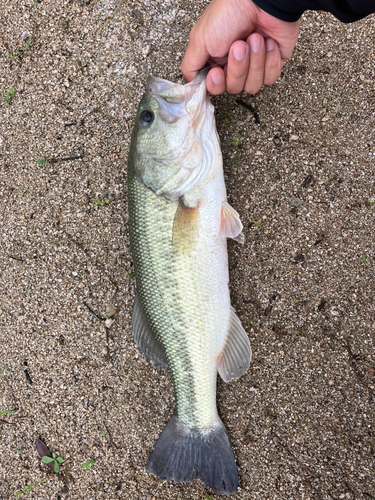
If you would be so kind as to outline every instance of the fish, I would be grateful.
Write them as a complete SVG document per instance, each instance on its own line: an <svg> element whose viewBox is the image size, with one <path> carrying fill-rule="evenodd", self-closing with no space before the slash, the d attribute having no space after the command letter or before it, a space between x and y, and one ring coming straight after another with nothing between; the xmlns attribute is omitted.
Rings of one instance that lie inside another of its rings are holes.
<svg viewBox="0 0 375 500"><path fill-rule="evenodd" d="M168 366L171 373L176 403L174 413L159 437L147 461L146 469L158 478L179 483L199 479L216 493L226 495L237 492L239 484L238 470L227 432L218 414L216 402L217 372L226 383L243 375L249 366L252 354L249 339L230 301L227 237L244 242L243 227L238 214L228 203L224 179L222 155L214 117L214 108L207 93L204 73L199 73L193 81L183 85L152 76L148 78L146 91L139 104L129 151L127 172L130 242L136 280L136 293L131 321L133 338L138 348L157 370Z"/></svg>

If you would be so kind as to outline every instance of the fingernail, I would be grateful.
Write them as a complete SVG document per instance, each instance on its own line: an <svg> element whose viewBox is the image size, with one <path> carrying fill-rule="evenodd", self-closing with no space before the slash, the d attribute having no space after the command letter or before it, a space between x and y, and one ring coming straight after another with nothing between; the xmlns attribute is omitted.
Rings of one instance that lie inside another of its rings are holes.
<svg viewBox="0 0 375 500"><path fill-rule="evenodd" d="M246 52L246 47L242 44L238 44L233 47L233 55L235 60L237 61L241 61L245 58Z"/></svg>
<svg viewBox="0 0 375 500"><path fill-rule="evenodd" d="M257 37L252 37L250 40L250 48L253 53L259 52L261 44L261 40L259 36L255 36Z"/></svg>
<svg viewBox="0 0 375 500"><path fill-rule="evenodd" d="M267 38L266 43L266 51L271 51L273 50L275 46L275 42L274 39L270 38Z"/></svg>
<svg viewBox="0 0 375 500"><path fill-rule="evenodd" d="M222 83L223 81L223 76L221 72L215 72L211 75L211 79L214 85L218 85Z"/></svg>

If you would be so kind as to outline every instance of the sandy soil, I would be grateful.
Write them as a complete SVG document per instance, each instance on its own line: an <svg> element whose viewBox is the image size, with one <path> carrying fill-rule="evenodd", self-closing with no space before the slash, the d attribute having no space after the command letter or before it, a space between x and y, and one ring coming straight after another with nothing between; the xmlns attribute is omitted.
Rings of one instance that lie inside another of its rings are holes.
<svg viewBox="0 0 375 500"><path fill-rule="evenodd" d="M144 471L147 457L174 408L170 374L159 374L140 356L131 338L130 317L135 288L128 237L126 187L126 164L132 123L148 72L178 82L180 63L191 27L207 3L202 1L48 0L2 1L0 13L0 412L15 410L0 417L0 500L16 498L28 482L34 486L19 499L83 499L186 500L217 499L198 482L180 485L161 482ZM242 484L236 499L375 499L375 306L374 253L375 211L375 16L352 25L343 25L326 13L307 13L302 19L300 41L279 82L255 96L239 96L257 110L260 122L231 95L214 98L230 203L239 211L246 230L246 245L229 242L232 301L249 334L254 356L249 373L233 384L218 383L218 407L231 438ZM64 459L63 476L51 475L34 450L36 437ZM28 48L20 36L26 30L35 42ZM89 460L96 461L88 470L81 466Z"/></svg>

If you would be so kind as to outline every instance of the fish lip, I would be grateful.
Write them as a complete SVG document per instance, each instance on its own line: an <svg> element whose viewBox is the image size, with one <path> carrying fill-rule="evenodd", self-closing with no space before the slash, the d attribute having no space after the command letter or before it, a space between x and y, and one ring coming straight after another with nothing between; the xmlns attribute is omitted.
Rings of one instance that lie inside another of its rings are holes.
<svg viewBox="0 0 375 500"><path fill-rule="evenodd" d="M166 80L155 76L149 75L147 79L147 84L146 86L148 95L149 94L156 99L158 97L163 99L168 102L179 104L184 103L186 96L185 90L183 85Z"/></svg>
<svg viewBox="0 0 375 500"><path fill-rule="evenodd" d="M148 76L146 86L148 94L155 98L161 98L170 103L182 104L185 100L185 105L190 100L204 80L206 79L207 74L207 70L201 70L192 81L184 85L182 84L176 83L151 75Z"/></svg>

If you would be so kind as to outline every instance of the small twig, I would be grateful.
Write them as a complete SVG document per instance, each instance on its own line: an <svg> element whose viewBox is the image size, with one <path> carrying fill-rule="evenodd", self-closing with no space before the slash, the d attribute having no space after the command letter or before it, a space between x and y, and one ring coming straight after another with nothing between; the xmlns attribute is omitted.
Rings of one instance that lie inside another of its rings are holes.
<svg viewBox="0 0 375 500"><path fill-rule="evenodd" d="M16 423L12 423L7 421L3 419L0 419L0 422L5 423L9 425L16 425Z"/></svg>
<svg viewBox="0 0 375 500"><path fill-rule="evenodd" d="M74 156L65 158L55 159L57 158L47 160L47 162L52 164L65 161L70 161L78 159L81 159L85 157L82 155L79 156Z"/></svg>
<svg viewBox="0 0 375 500"><path fill-rule="evenodd" d="M64 235L68 238L67 239L76 245L82 251L83 251L90 261L93 261L93 258L90 253L87 249L83 244L84 243L77 242L69 233L65 232L64 231ZM108 279L112 285L115 289L115 294L119 291L120 287L119 286L113 278L109 276L107 272L102 265L95 261L95 266L96 266L103 271L102 272L108 277Z"/></svg>
<svg viewBox="0 0 375 500"><path fill-rule="evenodd" d="M301 467L303 469L307 472L309 472L312 477L316 478L319 474L307 464L303 463L299 458L295 456L289 448L285 445L281 443L281 439L279 437L275 432L274 434L275 436L278 440L277 445L284 449Z"/></svg>
<svg viewBox="0 0 375 500"><path fill-rule="evenodd" d="M236 99L236 103L244 107L252 113L255 119L255 123L260 125L260 121L259 116L255 109L254 110L253 106L239 99Z"/></svg>
<svg viewBox="0 0 375 500"><path fill-rule="evenodd" d="M35 26L35 13L37 0L34 0L33 4L32 23L32 38L31 53L31 57L35 56L34 55L35 37L35 31L36 33Z"/></svg>
<svg viewBox="0 0 375 500"><path fill-rule="evenodd" d="M111 434L106 424L104 422L104 426L108 434L110 441L110 446L111 444L114 448L118 449L118 447L114 442Z"/></svg>
<svg viewBox="0 0 375 500"><path fill-rule="evenodd" d="M95 317L101 321L106 321L106 318L102 317L95 313L93 309L85 302L82 303L87 307L87 308L91 314L95 316Z"/></svg>
<svg viewBox="0 0 375 500"><path fill-rule="evenodd" d="M12 259L20 262L24 262L24 260L20 258L15 257L10 255L7 256Z"/></svg>
<svg viewBox="0 0 375 500"><path fill-rule="evenodd" d="M25 369L24 371L27 383L28 382L31 386L32 384L33 383L31 378L27 370Z"/></svg>
<svg viewBox="0 0 375 500"><path fill-rule="evenodd" d="M352 368L355 375L359 383L372 394L373 394L373 392L363 379L356 365L355 361L355 357L356 357L353 353L347 336L345 336L347 352L349 357L349 363Z"/></svg>
<svg viewBox="0 0 375 500"><path fill-rule="evenodd" d="M10 49L7 43L5 38L1 32L0 33L0 40L4 46L7 51L10 52Z"/></svg>

